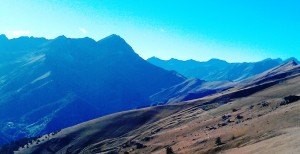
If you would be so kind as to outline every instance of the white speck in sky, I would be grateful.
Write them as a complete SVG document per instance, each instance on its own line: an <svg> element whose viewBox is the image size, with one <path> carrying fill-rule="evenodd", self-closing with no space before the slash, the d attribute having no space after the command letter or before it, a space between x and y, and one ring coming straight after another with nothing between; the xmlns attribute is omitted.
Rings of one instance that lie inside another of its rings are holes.
<svg viewBox="0 0 300 154"><path fill-rule="evenodd" d="M87 30L83 28L79 28L80 30L83 34L87 34Z"/></svg>

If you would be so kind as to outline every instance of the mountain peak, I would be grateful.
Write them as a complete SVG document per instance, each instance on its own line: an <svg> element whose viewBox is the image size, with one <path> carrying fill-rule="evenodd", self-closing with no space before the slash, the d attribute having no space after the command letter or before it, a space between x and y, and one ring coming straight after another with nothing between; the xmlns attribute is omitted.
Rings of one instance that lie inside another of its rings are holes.
<svg viewBox="0 0 300 154"><path fill-rule="evenodd" d="M127 54L135 54L134 50L132 48L123 38L118 35L114 34L111 35L102 39L97 42L102 48L111 53L122 55Z"/></svg>
<svg viewBox="0 0 300 154"><path fill-rule="evenodd" d="M280 68L285 68L292 67L298 65L298 64L295 59L290 59L292 60L287 61L284 63L283 63L277 67L277 69Z"/></svg>
<svg viewBox="0 0 300 154"><path fill-rule="evenodd" d="M298 58L292 57L291 57L287 59L282 62L288 63L292 61L293 61L298 64L300 62L296 59Z"/></svg>
<svg viewBox="0 0 300 154"><path fill-rule="evenodd" d="M0 36L0 40L8 40L8 39L5 34L1 34Z"/></svg>
<svg viewBox="0 0 300 154"><path fill-rule="evenodd" d="M178 59L174 58L170 58L169 61L180 61Z"/></svg>
<svg viewBox="0 0 300 154"><path fill-rule="evenodd" d="M115 34L112 34L107 37L116 38L122 39L119 35Z"/></svg>
<svg viewBox="0 0 300 154"><path fill-rule="evenodd" d="M295 68L295 66L299 65L294 61L296 60L291 60L278 66L274 68L267 71L266 70L267 74L267 75L270 74L278 74L280 72L285 72L291 69ZM262 73L262 74L266 74L266 73Z"/></svg>
<svg viewBox="0 0 300 154"><path fill-rule="evenodd" d="M112 34L98 41L100 43L104 41L107 42L105 41L116 42L120 43L120 42L124 43L125 42L127 44L123 38L116 34Z"/></svg>
<svg viewBox="0 0 300 154"><path fill-rule="evenodd" d="M157 57L153 56L149 58L148 57L147 61L160 60L162 60Z"/></svg>
<svg viewBox="0 0 300 154"><path fill-rule="evenodd" d="M214 58L210 59L208 62L207 60L208 63L219 64L227 64L228 62L227 61Z"/></svg>
<svg viewBox="0 0 300 154"><path fill-rule="evenodd" d="M299 64L293 59L284 64L285 65L291 66L295 66Z"/></svg>
<svg viewBox="0 0 300 154"><path fill-rule="evenodd" d="M64 35L61 35L57 37L56 36L55 40L62 39L66 39L68 38Z"/></svg>

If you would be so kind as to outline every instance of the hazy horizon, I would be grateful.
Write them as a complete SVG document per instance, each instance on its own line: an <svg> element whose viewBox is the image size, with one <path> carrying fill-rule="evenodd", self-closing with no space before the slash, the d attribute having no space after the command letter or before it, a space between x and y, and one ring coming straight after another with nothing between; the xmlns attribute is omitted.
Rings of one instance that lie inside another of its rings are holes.
<svg viewBox="0 0 300 154"><path fill-rule="evenodd" d="M0 34L5 34L9 38L15 38L23 35L28 36L52 38L62 35L72 38L76 38L89 37L95 40L99 40L111 34L115 34L119 35L127 41L139 55L145 59L155 56L164 59L174 58L183 60L192 59L199 61L206 61L212 58L216 58L232 62L250 62L259 61L268 58L274 59L279 58L286 59L290 57L300 58L299 50L300 22L298 19L300 12L297 7L300 3L296 1L283 2L279 1L256 2L226 1L211 2L181 1L144 1L140 2L134 1L113 1L115 0L92 1L14 1L3 0L0 6L0 22L5 24L0 24Z"/></svg>

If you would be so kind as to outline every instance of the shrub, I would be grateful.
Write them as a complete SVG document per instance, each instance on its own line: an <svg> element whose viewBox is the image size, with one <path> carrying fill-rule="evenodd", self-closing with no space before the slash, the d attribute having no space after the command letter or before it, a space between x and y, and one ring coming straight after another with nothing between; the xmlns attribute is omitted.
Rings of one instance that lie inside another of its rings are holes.
<svg viewBox="0 0 300 154"><path fill-rule="evenodd" d="M171 146L167 146L169 147L166 147L166 154L175 154Z"/></svg>
<svg viewBox="0 0 300 154"><path fill-rule="evenodd" d="M235 140L235 136L232 136L231 140Z"/></svg>
<svg viewBox="0 0 300 154"><path fill-rule="evenodd" d="M284 97L282 103L281 101L280 105L286 105L297 101L300 100L300 96L290 95L291 96Z"/></svg>
<svg viewBox="0 0 300 154"><path fill-rule="evenodd" d="M261 105L263 107L268 107L269 105L269 103L265 101L263 101Z"/></svg>
<svg viewBox="0 0 300 154"><path fill-rule="evenodd" d="M219 146L220 145L222 145L221 137L217 137L215 141L215 144Z"/></svg>
<svg viewBox="0 0 300 154"><path fill-rule="evenodd" d="M240 120L241 119L243 119L243 116L239 114L235 117Z"/></svg>
<svg viewBox="0 0 300 154"><path fill-rule="evenodd" d="M222 118L222 120L225 120L229 118L229 116L225 115L223 115Z"/></svg>

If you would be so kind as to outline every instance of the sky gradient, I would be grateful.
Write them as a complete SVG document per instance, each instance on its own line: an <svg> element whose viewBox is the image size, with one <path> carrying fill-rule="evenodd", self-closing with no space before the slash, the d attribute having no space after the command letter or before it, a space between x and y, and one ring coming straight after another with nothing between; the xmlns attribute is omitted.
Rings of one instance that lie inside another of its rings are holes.
<svg viewBox="0 0 300 154"><path fill-rule="evenodd" d="M54 38L60 35L64 35L73 38L88 37L98 40L112 34L117 34L124 38L133 48L137 53L145 59L154 56L164 59L174 58L181 59L192 59L203 61L213 58L217 58L226 60L230 62L257 61L267 58L284 58L295 57L300 59L300 2L295 0L284 1L278 0L267 1L255 0L248 1L234 0L189 1L179 0L174 1L170 0L158 1L160 0L128 0L124 1L118 0L81 1L71 0L53 0L49 1L43 0L2 0L0 3L0 33L5 34L10 38L18 37L22 35L39 37Z"/></svg>

